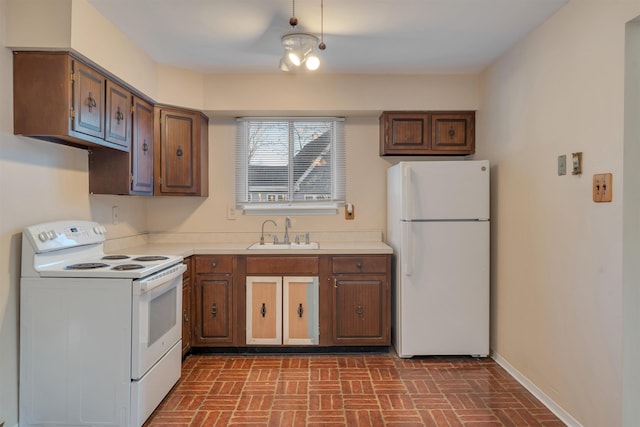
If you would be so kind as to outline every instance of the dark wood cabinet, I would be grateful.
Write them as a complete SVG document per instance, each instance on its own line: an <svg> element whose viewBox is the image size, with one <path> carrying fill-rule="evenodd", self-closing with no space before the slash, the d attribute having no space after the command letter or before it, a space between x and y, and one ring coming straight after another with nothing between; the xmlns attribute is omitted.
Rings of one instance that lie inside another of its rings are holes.
<svg viewBox="0 0 640 427"><path fill-rule="evenodd" d="M195 286L194 309L195 321L192 346L228 346L234 344L234 320L236 311L234 305L235 298L234 277L234 271L235 257L226 255L217 256L211 255L197 255L195 259Z"/></svg>
<svg viewBox="0 0 640 427"><path fill-rule="evenodd" d="M384 111L380 117L380 156L401 155L417 156L436 155L469 155L475 153L475 111L422 111Z"/></svg>
<svg viewBox="0 0 640 427"><path fill-rule="evenodd" d="M96 147L91 149L89 155L89 192L94 194L147 195L153 195L154 133L154 112L151 104L136 96L132 96L130 100L132 104L127 107L128 112L127 119L131 124L128 130L130 134L131 151L125 152L103 147ZM118 114L117 107L114 112Z"/></svg>
<svg viewBox="0 0 640 427"><path fill-rule="evenodd" d="M124 150L129 150L131 146L132 134L131 128L132 120L132 96L131 92L119 85L109 80L106 80L106 96L105 141L122 146Z"/></svg>
<svg viewBox="0 0 640 427"><path fill-rule="evenodd" d="M111 116L111 107L116 112L121 104L126 103L127 91L116 84L95 68L67 52L14 52L13 61L14 123L14 134L28 136L55 142L84 147L108 147L124 151L130 150L130 140L122 140L118 138L117 133L127 134L117 124L119 115ZM106 121L115 120L115 127L111 128L112 135L106 136ZM107 98L107 84L114 90ZM113 105L107 105L108 98L112 100Z"/></svg>
<svg viewBox="0 0 640 427"><path fill-rule="evenodd" d="M191 257L187 257L183 262L187 268L183 275L182 300L183 323L182 324L182 357L186 356L191 351L192 343L191 344L192 336L192 287L193 289L192 282L193 277L192 270L192 261Z"/></svg>
<svg viewBox="0 0 640 427"><path fill-rule="evenodd" d="M155 106L155 131L156 149L154 153L154 173L156 177L156 184L154 188L154 195L175 195L208 196L208 118L200 112L196 111L162 106Z"/></svg>
<svg viewBox="0 0 640 427"><path fill-rule="evenodd" d="M391 257L384 255L374 255L352 256L331 256L331 267L333 278L333 289L332 302L333 340L335 345L390 345L390 269Z"/></svg>

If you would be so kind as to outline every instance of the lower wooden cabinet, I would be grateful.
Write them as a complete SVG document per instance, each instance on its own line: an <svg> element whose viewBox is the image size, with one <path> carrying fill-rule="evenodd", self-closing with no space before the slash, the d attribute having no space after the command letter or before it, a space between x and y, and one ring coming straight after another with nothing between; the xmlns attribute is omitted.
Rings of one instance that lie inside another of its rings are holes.
<svg viewBox="0 0 640 427"><path fill-rule="evenodd" d="M206 256L196 256L195 263L195 269L196 275L194 287L195 292L194 303L195 324L193 328L193 346L228 346L234 344L234 267L234 256Z"/></svg>
<svg viewBox="0 0 640 427"><path fill-rule="evenodd" d="M390 345L390 256L368 256L332 256L333 290L333 311L332 315L333 327L333 340L335 345Z"/></svg>
<svg viewBox="0 0 640 427"><path fill-rule="evenodd" d="M390 346L390 302L391 254L361 255L197 255L192 257L191 340L191 347L302 346Z"/></svg>
<svg viewBox="0 0 640 427"><path fill-rule="evenodd" d="M319 281L317 277L247 276L246 281L246 344L251 345L317 345L319 337Z"/></svg>

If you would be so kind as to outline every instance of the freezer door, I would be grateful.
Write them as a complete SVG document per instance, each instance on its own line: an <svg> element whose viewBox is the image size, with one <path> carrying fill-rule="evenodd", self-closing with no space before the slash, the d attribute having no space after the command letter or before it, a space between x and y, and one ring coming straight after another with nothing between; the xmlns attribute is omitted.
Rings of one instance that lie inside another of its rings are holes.
<svg viewBox="0 0 640 427"><path fill-rule="evenodd" d="M395 282L395 318L394 345L400 358L421 355L487 355L489 351L489 222L437 222L405 223L401 247L398 254Z"/></svg>
<svg viewBox="0 0 640 427"><path fill-rule="evenodd" d="M409 162L400 163L402 171L402 180L401 189L396 189L402 193L402 219L411 220L489 219L489 205L490 201L489 180L489 161L443 161Z"/></svg>

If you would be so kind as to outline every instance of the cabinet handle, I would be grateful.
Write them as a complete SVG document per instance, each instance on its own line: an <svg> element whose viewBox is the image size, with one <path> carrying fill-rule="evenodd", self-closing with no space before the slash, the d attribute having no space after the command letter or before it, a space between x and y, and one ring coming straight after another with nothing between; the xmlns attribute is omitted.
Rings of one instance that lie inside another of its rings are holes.
<svg viewBox="0 0 640 427"><path fill-rule="evenodd" d="M359 317L363 317L364 310L361 304L356 307L356 313Z"/></svg>
<svg viewBox="0 0 640 427"><path fill-rule="evenodd" d="M148 145L146 141L146 139L144 139L142 147L142 149L145 155L146 155L146 154L148 150Z"/></svg>
<svg viewBox="0 0 640 427"><path fill-rule="evenodd" d="M121 110L120 107L120 106L117 107L116 116L116 120L118 124L120 124L120 120L121 122L124 118L124 115Z"/></svg>
<svg viewBox="0 0 640 427"><path fill-rule="evenodd" d="M211 309L211 313L213 317L216 317L217 315L217 304L215 303L213 303Z"/></svg>
<svg viewBox="0 0 640 427"><path fill-rule="evenodd" d="M359 269L361 269L363 265L362 262L363 261L357 261L356 263L356 267Z"/></svg>
<svg viewBox="0 0 640 427"><path fill-rule="evenodd" d="M337 288L338 287L337 278L335 277L333 278L334 282L334 288Z"/></svg>
<svg viewBox="0 0 640 427"><path fill-rule="evenodd" d="M215 261L211 262L211 266L212 268L216 268L217 267L217 263L218 262Z"/></svg>
<svg viewBox="0 0 640 427"><path fill-rule="evenodd" d="M302 318L303 316L304 311L302 303L300 303L297 311L298 313L299 318Z"/></svg>
<svg viewBox="0 0 640 427"><path fill-rule="evenodd" d="M266 307L265 303L262 303L262 305L260 311L261 314L263 318L266 316Z"/></svg>
<svg viewBox="0 0 640 427"><path fill-rule="evenodd" d="M183 317L185 323L188 323L189 322L188 315L186 310L184 310Z"/></svg>
<svg viewBox="0 0 640 427"><path fill-rule="evenodd" d="M89 92L88 97L88 102L87 100L89 111L90 112L92 112L92 109L98 106L95 100L92 95L92 92Z"/></svg>
<svg viewBox="0 0 640 427"><path fill-rule="evenodd" d="M183 153L183 151L180 145L179 145L176 153L177 157L182 157Z"/></svg>
<svg viewBox="0 0 640 427"><path fill-rule="evenodd" d="M448 133L450 138L453 138L455 135L455 130L453 126L450 126L449 132Z"/></svg>

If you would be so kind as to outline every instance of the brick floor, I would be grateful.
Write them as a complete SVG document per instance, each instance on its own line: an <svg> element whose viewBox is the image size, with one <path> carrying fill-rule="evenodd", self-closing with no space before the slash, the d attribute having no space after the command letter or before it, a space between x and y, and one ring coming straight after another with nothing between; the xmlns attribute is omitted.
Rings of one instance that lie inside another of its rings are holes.
<svg viewBox="0 0 640 427"><path fill-rule="evenodd" d="M262 355L191 355L184 361L180 380L143 427L214 426L315 426L319 427L344 426L462 426L467 427L510 426L534 426L557 427L565 425L532 395L491 359L423 357L402 360L393 353L383 354Z"/></svg>

